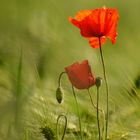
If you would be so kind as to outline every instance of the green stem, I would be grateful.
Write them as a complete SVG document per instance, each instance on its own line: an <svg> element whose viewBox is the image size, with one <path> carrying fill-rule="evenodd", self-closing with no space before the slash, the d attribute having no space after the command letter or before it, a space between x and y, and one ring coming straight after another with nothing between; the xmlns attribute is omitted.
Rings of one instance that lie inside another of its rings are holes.
<svg viewBox="0 0 140 140"><path fill-rule="evenodd" d="M72 84L72 89L74 97L76 104L77 111L78 113L78 117L80 130L80 136L81 140L83 139L82 134L81 120L80 115L78 103L75 92L73 85Z"/></svg>
<svg viewBox="0 0 140 140"><path fill-rule="evenodd" d="M66 133L67 123L67 117L64 115L59 115L57 119L56 130L57 140L59 139L58 136L58 124L61 117L64 117L65 121L64 131L62 136L61 140L64 140L64 137Z"/></svg>
<svg viewBox="0 0 140 140"><path fill-rule="evenodd" d="M108 130L108 124L109 110L109 94L108 85L106 73L105 65L103 55L101 45L101 41L99 36L99 40L100 54L102 63L103 71L104 78L106 87L106 96L107 94L106 99L106 120L105 118L106 122L105 135L105 140L107 140Z"/></svg>
<svg viewBox="0 0 140 140"><path fill-rule="evenodd" d="M99 110L102 114L104 118L104 112L101 108L100 110L98 103L99 105L99 92L98 88L100 87L97 87L97 105L94 104L91 94L90 90L88 88L88 92L92 105L96 110L97 114L97 118L98 128L99 140L101 140L102 139L100 126L99 119ZM104 128L104 122L103 124L103 130Z"/></svg>
<svg viewBox="0 0 140 140"><path fill-rule="evenodd" d="M92 98L90 90L88 88L88 93L93 107L96 109L97 109L97 107L94 103ZM98 108L100 112L102 112L104 116L104 112L102 109Z"/></svg>
<svg viewBox="0 0 140 140"><path fill-rule="evenodd" d="M97 87L97 118L98 130L99 136L99 140L101 140L101 136L100 125L99 112L99 87Z"/></svg>
<svg viewBox="0 0 140 140"><path fill-rule="evenodd" d="M61 73L60 73L58 81L58 87L62 86L61 85L61 79L64 73L65 74L67 72L63 72Z"/></svg>

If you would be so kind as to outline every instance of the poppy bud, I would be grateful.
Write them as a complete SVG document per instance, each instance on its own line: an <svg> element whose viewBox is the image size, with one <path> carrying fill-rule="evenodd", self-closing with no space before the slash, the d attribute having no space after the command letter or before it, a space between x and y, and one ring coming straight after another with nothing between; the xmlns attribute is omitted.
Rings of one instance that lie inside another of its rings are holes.
<svg viewBox="0 0 140 140"><path fill-rule="evenodd" d="M64 95L63 89L60 87L58 87L56 91L56 98L59 104L60 103L61 103L63 99Z"/></svg>
<svg viewBox="0 0 140 140"><path fill-rule="evenodd" d="M96 80L96 86L99 87L102 85L102 78L101 77L97 77Z"/></svg>

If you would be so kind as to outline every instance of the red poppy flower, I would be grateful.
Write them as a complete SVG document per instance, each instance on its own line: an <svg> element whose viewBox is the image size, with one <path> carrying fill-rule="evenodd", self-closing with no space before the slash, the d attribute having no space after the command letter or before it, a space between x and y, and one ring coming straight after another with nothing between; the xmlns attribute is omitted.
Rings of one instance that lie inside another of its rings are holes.
<svg viewBox="0 0 140 140"><path fill-rule="evenodd" d="M92 74L91 72L91 68L88 62L88 60L84 60L84 61L81 62L83 63L79 63L77 62L65 68L65 70L67 74L70 81L75 88L80 89L87 89L93 85L95 84L95 78Z"/></svg>
<svg viewBox="0 0 140 140"><path fill-rule="evenodd" d="M101 41L101 45L103 45L106 41L106 37L107 37L111 40L112 44L114 44L116 40L117 32L116 34L116 29L119 17L117 9L107 8L98 8L100 9L90 10L86 10L80 11L76 14L75 18L71 18L70 16L69 20L70 22L80 29L81 33L82 36L88 38L90 45L94 48L98 48L100 47L99 42L99 37Z"/></svg>

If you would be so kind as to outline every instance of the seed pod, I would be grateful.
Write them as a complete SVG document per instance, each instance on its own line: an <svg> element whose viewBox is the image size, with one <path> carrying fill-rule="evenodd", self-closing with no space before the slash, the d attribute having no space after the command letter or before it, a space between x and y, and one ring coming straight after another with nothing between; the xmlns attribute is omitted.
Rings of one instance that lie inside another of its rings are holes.
<svg viewBox="0 0 140 140"><path fill-rule="evenodd" d="M96 86L99 87L102 85L102 78L101 77L97 77L96 80Z"/></svg>
<svg viewBox="0 0 140 140"><path fill-rule="evenodd" d="M56 98L59 104L60 103L63 101L64 93L62 87L58 87L56 91Z"/></svg>
<svg viewBox="0 0 140 140"><path fill-rule="evenodd" d="M54 131L51 127L47 126L42 127L40 128L41 130L41 132L47 140L55 140L55 135Z"/></svg>

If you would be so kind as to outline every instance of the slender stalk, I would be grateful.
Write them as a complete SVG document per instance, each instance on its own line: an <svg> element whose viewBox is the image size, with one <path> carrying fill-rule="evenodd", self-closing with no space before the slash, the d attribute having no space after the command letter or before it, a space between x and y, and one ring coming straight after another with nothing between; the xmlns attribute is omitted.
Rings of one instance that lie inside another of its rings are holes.
<svg viewBox="0 0 140 140"><path fill-rule="evenodd" d="M67 117L64 115L59 115L57 119L56 129L57 139L58 140L59 140L58 135L58 124L61 117L62 119L62 116L65 120L65 124L63 134L61 140L64 140L64 137L66 133L67 123Z"/></svg>
<svg viewBox="0 0 140 140"><path fill-rule="evenodd" d="M89 94L92 105L96 110L97 115L97 119L98 129L99 140L101 140L101 136L102 138L101 133L100 124L99 119L100 121L99 116L99 110L103 115L104 117L104 114L103 109L102 111L99 107L99 87L97 87L97 104L96 105L94 104L89 88L88 90L88 94Z"/></svg>
<svg viewBox="0 0 140 140"><path fill-rule="evenodd" d="M56 98L58 103L61 104L63 100L64 96L63 88L61 86L61 82L62 76L67 72L63 72L61 73L60 73L58 81L58 86L56 90Z"/></svg>
<svg viewBox="0 0 140 140"><path fill-rule="evenodd" d="M104 78L105 82L106 90L106 96L107 94L106 99L106 120L105 118L106 122L105 125L106 123L105 132L105 140L107 140L108 130L108 124L109 110L109 94L108 85L106 73L105 65L103 55L101 45L101 41L99 36L99 40L100 54L102 63L103 71Z"/></svg>
<svg viewBox="0 0 140 140"><path fill-rule="evenodd" d="M78 114L78 118L80 130L80 139L82 140L83 139L82 132L81 120L80 115L78 103L75 92L73 85L72 84L72 89L74 97L76 104L76 106Z"/></svg>
<svg viewBox="0 0 140 140"><path fill-rule="evenodd" d="M98 130L99 136L99 140L101 140L101 134L100 125L99 112L99 87L97 87L97 118Z"/></svg>
<svg viewBox="0 0 140 140"><path fill-rule="evenodd" d="M96 109L97 109L97 107L94 103L92 98L90 90L88 88L88 93L93 107ZM98 108L100 112L102 112L104 115L104 111L102 109Z"/></svg>
<svg viewBox="0 0 140 140"><path fill-rule="evenodd" d="M64 73L65 74L67 72L62 72L59 76L58 83L58 87L62 86L61 85L61 79Z"/></svg>
<svg viewBox="0 0 140 140"><path fill-rule="evenodd" d="M98 105L98 112L99 110L102 114L103 122L102 130L102 134L104 134L104 129L105 115L104 110L102 110L101 107L100 109ZM92 104L93 108L96 109L97 112L97 105L94 104L91 94L90 89L88 89L88 93ZM101 139L103 139L103 136L101 134ZM98 86L97 88L99 88ZM101 129L100 128L100 130L101 130Z"/></svg>

